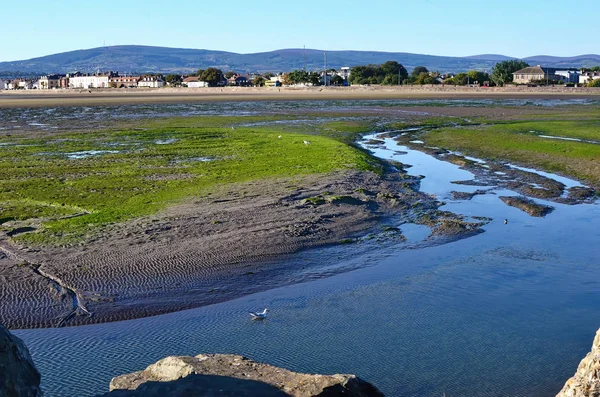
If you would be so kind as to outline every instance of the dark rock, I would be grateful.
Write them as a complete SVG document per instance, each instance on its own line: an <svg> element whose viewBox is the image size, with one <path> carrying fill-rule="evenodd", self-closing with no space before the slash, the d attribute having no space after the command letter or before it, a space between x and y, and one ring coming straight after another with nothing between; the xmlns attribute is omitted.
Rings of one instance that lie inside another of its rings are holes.
<svg viewBox="0 0 600 397"><path fill-rule="evenodd" d="M0 324L0 396L5 397L39 397L43 395L40 386L40 375L35 366L27 348L21 340L13 335Z"/></svg>

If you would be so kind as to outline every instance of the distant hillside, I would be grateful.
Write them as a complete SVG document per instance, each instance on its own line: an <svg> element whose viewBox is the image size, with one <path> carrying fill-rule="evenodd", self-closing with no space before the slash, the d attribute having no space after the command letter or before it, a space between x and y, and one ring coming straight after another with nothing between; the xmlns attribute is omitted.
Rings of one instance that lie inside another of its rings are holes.
<svg viewBox="0 0 600 397"><path fill-rule="evenodd" d="M0 62L0 73L7 74L18 72L24 74L34 73L41 74L50 73L89 72L109 70L132 73L155 72L169 73L174 72L191 72L202 68L217 67L225 71L230 70L245 72L288 71L305 67L309 70L321 70L324 66L324 51L311 49L285 49L262 53L242 54L221 51L128 45L105 47L73 51L20 61ZM392 52L358 51L327 51L327 68L336 68L374 63L378 64L390 60L396 60L410 70L416 66L422 65L442 73L464 71L471 69L490 71L496 62L513 58L493 54L464 57L450 57ZM584 55L576 57L565 58L545 56L525 58L531 64L543 64L550 67L582 67L600 65L600 55Z"/></svg>

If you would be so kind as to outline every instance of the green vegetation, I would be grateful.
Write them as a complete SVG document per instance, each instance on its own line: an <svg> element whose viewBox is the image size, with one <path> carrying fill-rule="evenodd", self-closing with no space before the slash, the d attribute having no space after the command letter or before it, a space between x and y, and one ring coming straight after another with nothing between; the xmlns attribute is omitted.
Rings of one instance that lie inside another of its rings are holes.
<svg viewBox="0 0 600 397"><path fill-rule="evenodd" d="M583 116L581 120L506 121L499 124L472 126L445 127L428 131L422 137L428 144L459 151L479 157L512 161L530 165L544 170L566 174L588 181L596 186L600 185L600 144L544 138L539 135L600 141L600 121L595 117L586 120Z"/></svg>
<svg viewBox="0 0 600 397"><path fill-rule="evenodd" d="M472 70L465 73L459 73L453 77L449 78L444 81L445 84L455 85L459 85L463 86L469 84L482 84L485 82L489 82L491 78L488 73Z"/></svg>
<svg viewBox="0 0 600 397"><path fill-rule="evenodd" d="M512 73L529 66L526 62L518 60L507 60L509 61L498 62L494 67L492 71L492 79L495 84L499 86L503 86L504 84L513 82L513 77Z"/></svg>
<svg viewBox="0 0 600 397"><path fill-rule="evenodd" d="M216 185L254 180L324 173L342 169L379 170L366 153L329 136L309 135L283 131L278 127L246 127L235 124L252 122L253 117L196 117L155 120L135 129L130 128L108 131L57 134L49 138L4 138L0 140L0 205L2 216L0 224L14 220L43 225L37 232L18 235L14 238L36 243L71 243L79 241L89 232L100 226L123 221L152 213L191 197L205 196ZM270 117L259 117L263 122Z"/></svg>
<svg viewBox="0 0 600 397"><path fill-rule="evenodd" d="M352 68L349 80L351 84L371 84L394 85L398 85L408 78L408 74L404 66L395 61L389 61L379 65L356 66Z"/></svg>

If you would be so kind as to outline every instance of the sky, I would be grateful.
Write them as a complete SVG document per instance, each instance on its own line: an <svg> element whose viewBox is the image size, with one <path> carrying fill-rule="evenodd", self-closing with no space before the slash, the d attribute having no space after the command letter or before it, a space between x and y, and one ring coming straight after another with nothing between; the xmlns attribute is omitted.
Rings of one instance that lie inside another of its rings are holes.
<svg viewBox="0 0 600 397"><path fill-rule="evenodd" d="M154 0L106 0L95 2L83 0L7 0L3 7L12 16L1 19L0 28L0 62L20 60L74 50L105 46L130 44L217 50L245 53L263 52L285 48L307 48L325 50L368 50L452 56L465 56L481 54L500 54L522 58L535 55L570 56L600 52L597 40L600 30L597 14L591 4L553 0L407 0L284 1L252 1L229 0L224 2L195 0L162 1Z"/></svg>

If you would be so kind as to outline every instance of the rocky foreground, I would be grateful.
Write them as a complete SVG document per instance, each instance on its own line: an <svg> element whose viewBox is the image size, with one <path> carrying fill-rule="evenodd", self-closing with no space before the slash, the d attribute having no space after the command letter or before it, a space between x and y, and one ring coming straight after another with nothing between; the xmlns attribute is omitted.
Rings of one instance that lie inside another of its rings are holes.
<svg viewBox="0 0 600 397"><path fill-rule="evenodd" d="M272 396L317 397L383 397L382 393L373 385L353 375L317 375L297 373L284 369L256 362L238 355L209 354L205 355L177 357L167 357L141 371L113 378L110 384L110 392L101 397L130 397L134 396L155 397L188 397L255 396L268 397ZM43 397L40 387L40 376L24 343L0 325L0 397ZM600 397L600 329L594 340L591 352L582 360L575 375L567 381L563 389L556 397Z"/></svg>
<svg viewBox="0 0 600 397"><path fill-rule="evenodd" d="M22 341L0 325L0 396L5 397L38 397L42 396L42 392L40 388L40 383L41 377L35 366L27 348Z"/></svg>
<svg viewBox="0 0 600 397"><path fill-rule="evenodd" d="M600 329L597 333L593 343L591 352L582 360L578 367L577 371L573 377L569 379L557 397L600 397Z"/></svg>
<svg viewBox="0 0 600 397"><path fill-rule="evenodd" d="M238 355L211 354L207 355L176 357L167 357L141 371L114 378L110 384L110 392L104 397L121 397L142 396L147 397L182 396L286 396L307 397L311 396L330 397L344 396L353 397L383 397L382 393L374 386L353 375L316 375L297 373L266 364L259 363Z"/></svg>

